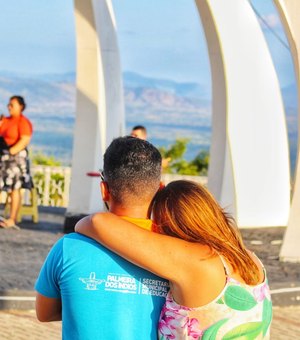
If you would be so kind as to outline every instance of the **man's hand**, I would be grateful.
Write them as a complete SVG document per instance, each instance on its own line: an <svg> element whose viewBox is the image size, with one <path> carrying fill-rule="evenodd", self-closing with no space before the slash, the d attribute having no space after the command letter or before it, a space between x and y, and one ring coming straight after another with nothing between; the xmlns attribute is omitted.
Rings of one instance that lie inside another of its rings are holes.
<svg viewBox="0 0 300 340"><path fill-rule="evenodd" d="M29 143L31 138L30 136L24 136L26 135L22 136L21 137L18 142L11 147L10 146L9 153L12 155L14 155L25 149Z"/></svg>

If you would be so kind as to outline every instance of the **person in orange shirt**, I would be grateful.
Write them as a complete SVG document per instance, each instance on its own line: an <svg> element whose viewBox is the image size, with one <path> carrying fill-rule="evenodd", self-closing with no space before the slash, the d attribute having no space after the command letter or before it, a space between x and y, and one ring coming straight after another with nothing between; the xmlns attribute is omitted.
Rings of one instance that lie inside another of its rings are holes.
<svg viewBox="0 0 300 340"><path fill-rule="evenodd" d="M32 123L22 114L26 107L26 104L23 97L19 96L11 96L8 106L9 116L1 118L0 125L0 191L7 191L11 197L11 207L9 219L5 219L1 217L0 226L4 228L16 227L16 218L20 207L21 199L20 189L23 187L30 187L32 182L29 173L29 169L28 152L26 148L30 141L32 134Z"/></svg>

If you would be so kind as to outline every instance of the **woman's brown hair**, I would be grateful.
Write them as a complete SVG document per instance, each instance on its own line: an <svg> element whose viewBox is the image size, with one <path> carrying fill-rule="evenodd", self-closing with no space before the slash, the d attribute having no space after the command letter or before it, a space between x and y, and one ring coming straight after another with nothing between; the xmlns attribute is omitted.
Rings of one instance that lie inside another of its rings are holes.
<svg viewBox="0 0 300 340"><path fill-rule="evenodd" d="M202 186L194 182L179 180L170 183L156 194L151 205L152 212L154 221L157 227L158 232L185 240L191 242L198 242L204 245L208 245L213 251L223 256L231 265L234 271L238 271L245 282L250 285L258 284L259 280L259 271L257 266L250 256L243 243L241 235L232 218L224 212L210 193Z"/></svg>

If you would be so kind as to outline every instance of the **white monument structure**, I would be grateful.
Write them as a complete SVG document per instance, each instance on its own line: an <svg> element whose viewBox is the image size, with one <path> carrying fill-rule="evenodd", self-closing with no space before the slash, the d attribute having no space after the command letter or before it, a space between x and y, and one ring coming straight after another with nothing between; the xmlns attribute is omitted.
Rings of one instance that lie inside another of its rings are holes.
<svg viewBox="0 0 300 340"><path fill-rule="evenodd" d="M299 244L300 240L300 146L300 117L299 113L300 105L300 29L299 21L300 13L300 0L273 0L276 6L285 30L289 43L293 60L297 83L298 99L298 151L297 162L295 172L295 179L293 185L293 194L288 225L280 255L280 259L284 261L300 262L300 248Z"/></svg>
<svg viewBox="0 0 300 340"><path fill-rule="evenodd" d="M197 0L197 4L206 36L212 72L213 98L212 143L211 145L208 186L223 207L227 207L229 211L233 213L240 227L253 227L286 225L288 220L290 201L290 178L288 140L285 122L285 114L278 80L268 47L256 16L247 0L228 0L224 1L214 0L207 1Z"/></svg>
<svg viewBox="0 0 300 340"><path fill-rule="evenodd" d="M100 195L99 180L87 176L88 172L99 170L102 166L102 155L113 138L124 134L124 126L125 126L121 67L116 35L116 25L112 7L110 0L74 0L75 10L77 52L77 83L76 116L74 136L72 167L72 174L70 190L70 200L67 212L65 227L69 224L68 219L72 225L73 217L94 212L102 208L102 201Z"/></svg>
<svg viewBox="0 0 300 340"><path fill-rule="evenodd" d="M283 104L279 84L270 54L257 18L247 0L195 0L203 25L207 41L212 72L213 100L212 138L210 155L209 187L222 206L233 213L240 227L284 226L288 223L290 209L290 176L288 142ZM100 198L98 185L85 174L102 166L102 156L107 146L113 138L124 134L124 110L123 106L121 72L117 43L115 20L110 0L75 0L75 8L77 39L77 105L70 201L67 216L86 214L99 210ZM297 19L295 8L299 11L298 0L276 0L277 7L281 10L281 16L286 20L285 27L294 40L294 33L299 40L299 30L292 30ZM290 219L291 226L300 220L300 216L293 207ZM300 203L300 187L295 192L293 204ZM299 59L295 57L294 53L296 69L298 69ZM300 47L294 45L295 51Z"/></svg>

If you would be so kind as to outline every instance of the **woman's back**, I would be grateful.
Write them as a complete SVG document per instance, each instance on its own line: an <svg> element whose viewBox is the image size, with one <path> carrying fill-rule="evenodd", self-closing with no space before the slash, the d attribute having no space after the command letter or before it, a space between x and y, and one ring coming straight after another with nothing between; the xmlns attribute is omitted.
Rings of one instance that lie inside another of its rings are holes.
<svg viewBox="0 0 300 340"><path fill-rule="evenodd" d="M262 268L264 277L261 283L253 286L245 284L242 280L238 281L239 274L230 275L230 267L221 256L215 256L216 280L222 280L222 274L219 267L218 262L222 262L224 277L224 281L218 283L211 281L214 275L209 267L214 264L208 264L209 277L204 277L200 280L195 281L192 286L190 282L190 290L195 292L194 302L198 300L205 301L205 296L197 291L198 289L210 287L207 293L208 297L207 302L199 307L189 307L178 304L174 298L172 288L167 297L165 305L161 313L159 327L159 339L178 339L182 340L187 339L235 339L239 338L248 339L269 339L269 330L272 317L272 306L267 279L265 275L265 270ZM223 286L218 292L218 286L223 284ZM190 294L183 293L185 296ZM197 277L196 272L194 277Z"/></svg>

